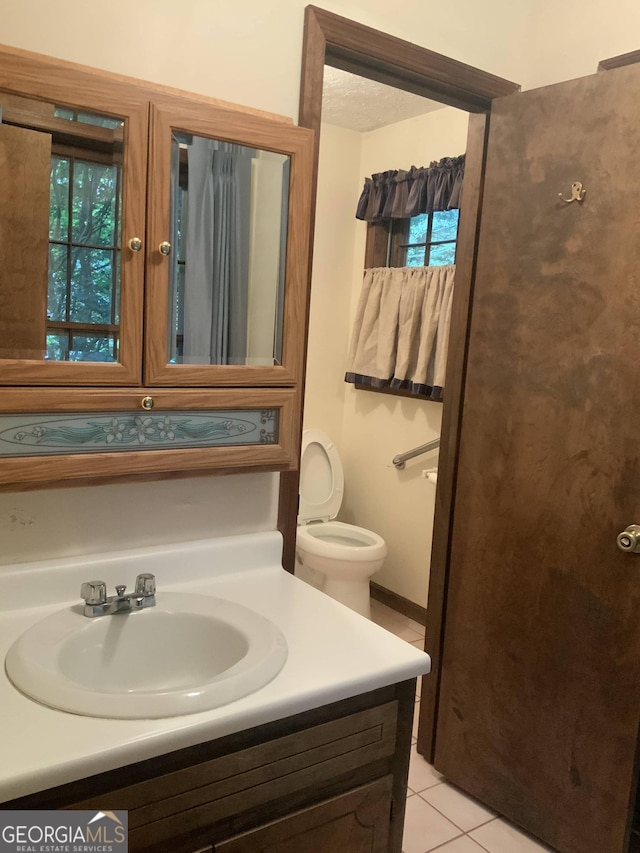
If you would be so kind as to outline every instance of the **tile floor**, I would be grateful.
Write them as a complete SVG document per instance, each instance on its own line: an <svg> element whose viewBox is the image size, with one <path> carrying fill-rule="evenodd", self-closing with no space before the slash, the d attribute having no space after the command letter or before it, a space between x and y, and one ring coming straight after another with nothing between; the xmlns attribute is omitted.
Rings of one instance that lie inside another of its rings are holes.
<svg viewBox="0 0 640 853"><path fill-rule="evenodd" d="M551 849L538 842L449 783L416 752L415 737L417 732L420 682L418 680L418 692L414 722L414 737L410 763L403 847L403 853L510 853L553 853ZM378 624L421 649L424 644L424 628L416 622L372 599L372 618Z"/></svg>

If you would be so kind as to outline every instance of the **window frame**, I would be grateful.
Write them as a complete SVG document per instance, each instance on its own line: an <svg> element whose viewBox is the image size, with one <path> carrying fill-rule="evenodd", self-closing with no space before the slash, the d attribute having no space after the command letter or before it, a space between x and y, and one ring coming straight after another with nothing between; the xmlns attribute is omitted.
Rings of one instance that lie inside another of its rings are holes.
<svg viewBox="0 0 640 853"><path fill-rule="evenodd" d="M392 263L402 257L406 261L406 249L416 246L426 246L425 260L430 260L431 247L453 243L457 252L457 247L459 228L459 217L456 232L455 240L432 241L431 237L433 225L433 213L430 213L428 222L425 242L415 243L409 242L409 230L412 217L397 219L388 219L367 223L367 233L364 265L365 269L380 267L395 267L406 266L406 263ZM426 262L423 266L432 266Z"/></svg>
<svg viewBox="0 0 640 853"><path fill-rule="evenodd" d="M73 362L68 356L73 347L74 337L105 335L111 338L110 342L112 362L105 359L105 363L117 363L119 356L121 325L119 318L122 254L122 202L123 168L122 155L104 155L74 146L58 144L54 142L51 147L52 167L54 157L69 160L69 175L68 204L71 211L73 199L73 173L78 162L94 165L114 166L116 170L116 179L114 225L114 237L118 238L113 245L97 246L78 242L73 240L71 216L69 220L66 237L53 239L50 233L48 242L50 251L52 246L58 246L64 249L67 255L66 284L66 307L64 320L55 320L49 317L48 310L45 325L48 346L48 335L66 337L67 341L67 358L55 360L61 362ZM77 248L103 249L112 253L110 316L110 323L94 323L70 320L70 312L72 285L72 251ZM49 278L47 300L51 283Z"/></svg>

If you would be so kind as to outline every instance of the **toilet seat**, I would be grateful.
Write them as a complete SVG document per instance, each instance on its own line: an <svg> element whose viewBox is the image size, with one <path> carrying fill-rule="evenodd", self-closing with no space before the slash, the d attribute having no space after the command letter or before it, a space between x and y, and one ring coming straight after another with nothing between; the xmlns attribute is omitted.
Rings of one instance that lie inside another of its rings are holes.
<svg viewBox="0 0 640 853"><path fill-rule="evenodd" d="M298 526L297 537L297 547L303 549L307 554L339 561L346 561L350 563L373 562L384 559L387 551L386 545L382 537L370 530L353 525L335 521L329 521L321 523Z"/></svg>
<svg viewBox="0 0 640 853"><path fill-rule="evenodd" d="M326 433L318 429L310 429L303 432L301 451L298 524L305 524L316 521L328 521L336 517L341 506L344 490L344 474L337 448Z"/></svg>

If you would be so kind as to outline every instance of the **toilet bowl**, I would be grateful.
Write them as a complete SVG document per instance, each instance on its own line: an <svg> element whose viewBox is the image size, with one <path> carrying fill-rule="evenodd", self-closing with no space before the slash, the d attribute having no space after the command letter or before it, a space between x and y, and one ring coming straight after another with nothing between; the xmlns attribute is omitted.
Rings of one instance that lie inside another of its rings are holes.
<svg viewBox="0 0 640 853"><path fill-rule="evenodd" d="M378 534L364 528L334 520L341 505L344 487L344 477L341 462L335 445L322 430L312 429L303 432L300 477L300 498L296 546L296 556L299 565L319 574L322 580L321 587L326 594L368 618L371 616L369 582L370 576L381 568L387 551L385 542Z"/></svg>

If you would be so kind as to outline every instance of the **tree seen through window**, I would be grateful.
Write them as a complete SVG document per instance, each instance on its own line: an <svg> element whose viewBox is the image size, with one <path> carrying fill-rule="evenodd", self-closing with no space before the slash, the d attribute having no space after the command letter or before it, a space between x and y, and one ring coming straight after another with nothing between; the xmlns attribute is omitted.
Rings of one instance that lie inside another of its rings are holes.
<svg viewBox="0 0 640 853"><path fill-rule="evenodd" d="M92 361L116 361L118 357L119 333L119 300L121 224L120 194L121 168L112 156L97 154L82 149L59 151L53 146L50 178L49 261L47 315L47 358L53 360ZM121 124L118 120L107 117L76 114L69 110L57 110L57 117L112 128Z"/></svg>

